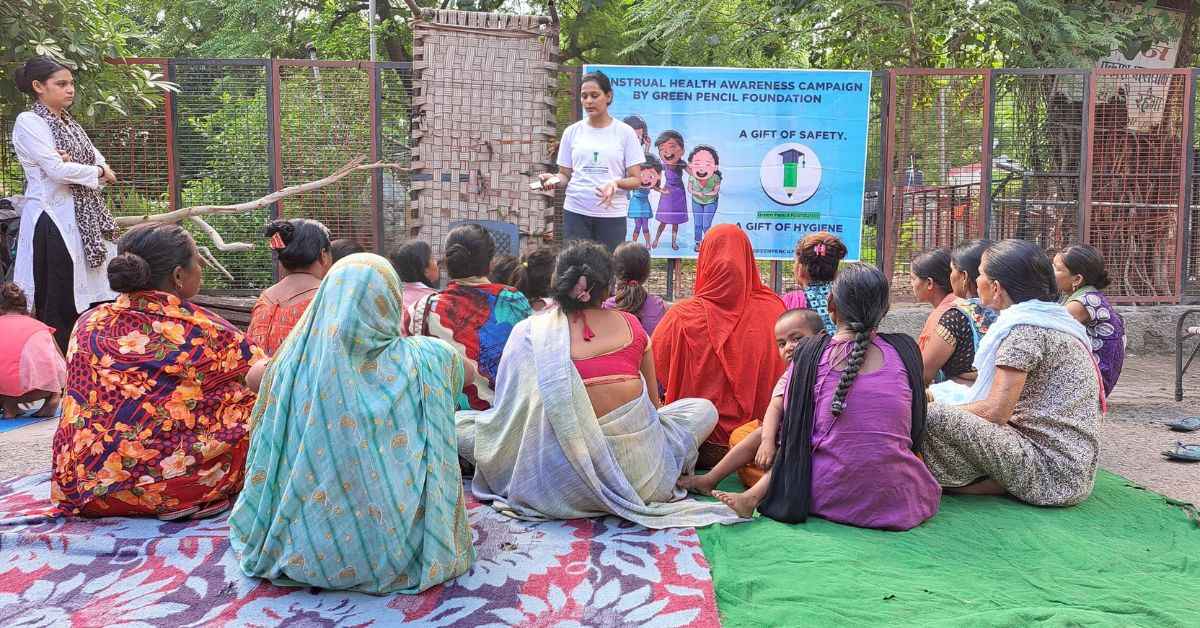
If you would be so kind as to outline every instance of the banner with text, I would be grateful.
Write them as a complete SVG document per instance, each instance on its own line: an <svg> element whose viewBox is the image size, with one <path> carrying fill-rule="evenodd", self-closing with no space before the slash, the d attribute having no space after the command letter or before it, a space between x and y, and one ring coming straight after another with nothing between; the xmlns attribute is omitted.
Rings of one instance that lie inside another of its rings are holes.
<svg viewBox="0 0 1200 628"><path fill-rule="evenodd" d="M758 259L792 260L796 242L806 234L827 230L842 239L849 250L847 260L860 259L871 72L862 71L783 70L589 65L583 71L601 70L611 79L614 95L609 114L635 127L648 157L643 169L642 187L630 193L627 239L651 245L655 258L694 258L704 235L713 224L736 223L749 234Z"/></svg>

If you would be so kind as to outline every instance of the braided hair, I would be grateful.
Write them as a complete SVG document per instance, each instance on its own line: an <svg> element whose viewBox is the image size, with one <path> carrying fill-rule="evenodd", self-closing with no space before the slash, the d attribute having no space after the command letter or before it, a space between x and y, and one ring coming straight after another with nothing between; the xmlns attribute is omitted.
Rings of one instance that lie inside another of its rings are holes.
<svg viewBox="0 0 1200 628"><path fill-rule="evenodd" d="M851 263L840 269L831 287L830 298L835 306L835 314L839 323L855 332L854 345L848 357L833 398L832 411L833 416L839 416L845 411L845 399L863 364L872 332L877 328L889 309L889 284L883 273L874 266L861 263Z"/></svg>

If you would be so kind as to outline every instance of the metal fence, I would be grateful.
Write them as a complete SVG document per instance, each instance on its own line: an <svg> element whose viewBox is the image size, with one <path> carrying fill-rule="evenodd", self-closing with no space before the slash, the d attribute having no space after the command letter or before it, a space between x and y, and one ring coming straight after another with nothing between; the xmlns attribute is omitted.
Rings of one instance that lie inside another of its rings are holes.
<svg viewBox="0 0 1200 628"><path fill-rule="evenodd" d="M1105 256L1114 284L1108 291L1117 302L1168 303L1200 299L1200 144L1194 129L1200 120L1195 70L1041 69L959 70L897 69L875 72L872 79L862 258L890 271L897 297L903 297L910 260L921 251L979 237L1028 239L1049 250L1081 241L1098 247ZM292 60L128 59L164 73L181 88L161 105L91 121L89 133L123 179L108 195L115 214L151 214L182 206L243 202L289 185L322 177L356 155L405 164L412 160L412 94L419 91L410 64ZM324 189L251 213L213 217L208 221L229 241L256 241L264 223L275 216L306 216L325 221L337 238L353 238L369 249L383 251L414 233L411 175L404 170L360 172ZM210 274L205 285L224 292L253 292L271 283L274 273L268 250L261 246L248 253L217 253L233 278ZM579 69L563 67L556 91L559 129L579 118L575 102ZM690 294L692 263L657 262L662 289L674 297ZM0 150L0 197L21 192L21 171L6 140ZM790 264L763 265L778 290L793 288ZM0 131L7 139L12 120L0 120ZM545 164L552 168L555 146L548 146Z"/></svg>

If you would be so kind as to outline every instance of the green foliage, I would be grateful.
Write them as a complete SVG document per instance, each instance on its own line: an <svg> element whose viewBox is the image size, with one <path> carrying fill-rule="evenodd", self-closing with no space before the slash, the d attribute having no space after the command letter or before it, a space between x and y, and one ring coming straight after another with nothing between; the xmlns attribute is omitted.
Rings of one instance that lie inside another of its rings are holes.
<svg viewBox="0 0 1200 628"><path fill-rule="evenodd" d="M605 2L604 6L627 6L639 39L621 52L660 48L663 63L729 65L880 69L890 67L1089 67L1116 48L1146 49L1173 29L1167 18L1155 16L1143 8L1134 8L1127 13L1115 12L1108 0L974 0L903 0L880 2L876 0L711 0L681 3L670 0L645 0L637 3Z"/></svg>
<svg viewBox="0 0 1200 628"><path fill-rule="evenodd" d="M27 106L28 99L16 89L11 72L28 58L35 55L49 56L74 69L77 75L78 90L74 112L89 118L104 111L125 115L135 106L152 107L159 103L161 91L174 88L161 75L136 66L105 64L104 59L132 56L130 43L135 25L127 15L123 4L115 0L90 0L83 2L68 0L4 0L0 5L0 64L4 64L6 77L0 83L0 115L11 116Z"/></svg>

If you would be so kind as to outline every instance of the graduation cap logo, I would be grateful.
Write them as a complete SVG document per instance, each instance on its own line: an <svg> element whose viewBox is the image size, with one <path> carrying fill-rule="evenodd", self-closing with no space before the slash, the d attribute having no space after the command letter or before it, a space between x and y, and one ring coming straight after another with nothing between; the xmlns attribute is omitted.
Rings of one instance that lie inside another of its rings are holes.
<svg viewBox="0 0 1200 628"><path fill-rule="evenodd" d="M776 202L788 206L798 205L808 200L817 192L822 174L820 162L815 152L804 144L788 143L773 147L763 158L760 171L761 184L765 193Z"/></svg>

